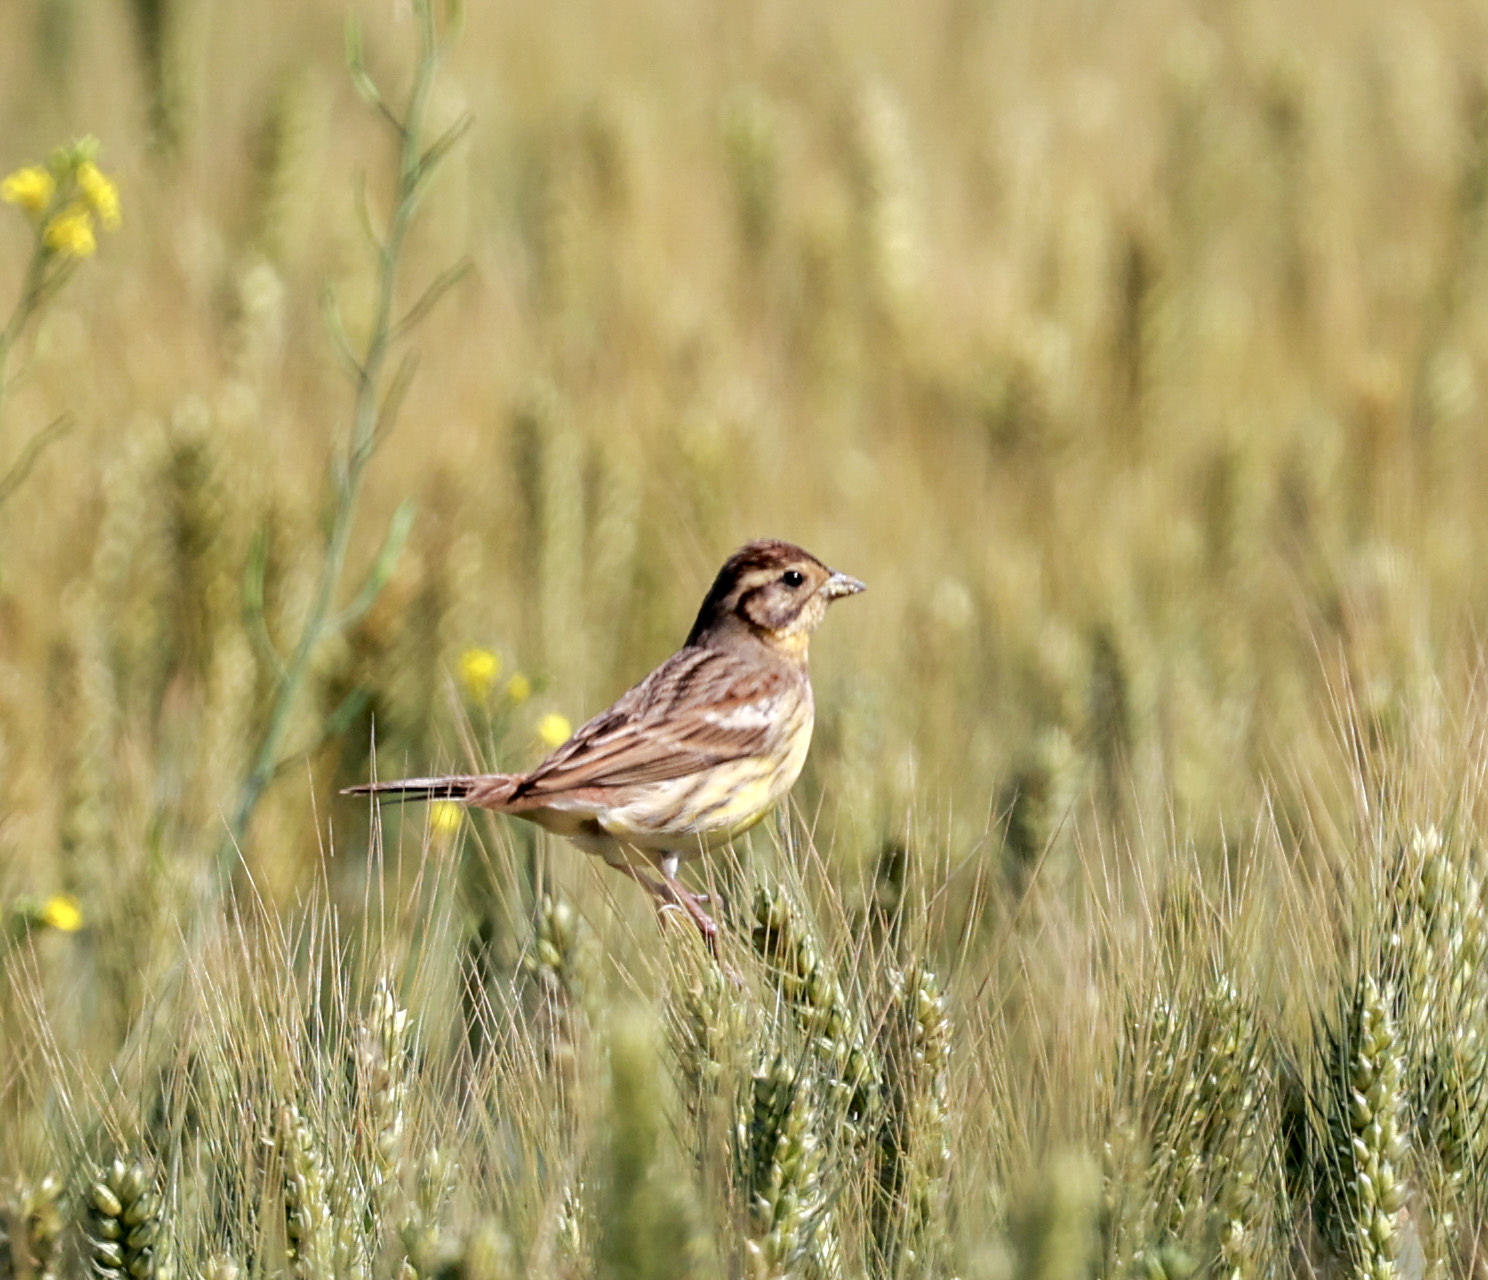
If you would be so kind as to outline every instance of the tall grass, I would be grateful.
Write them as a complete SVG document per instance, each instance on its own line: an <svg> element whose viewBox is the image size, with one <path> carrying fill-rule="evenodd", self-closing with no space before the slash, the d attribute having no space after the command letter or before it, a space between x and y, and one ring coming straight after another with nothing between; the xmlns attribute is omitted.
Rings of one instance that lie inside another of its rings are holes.
<svg viewBox="0 0 1488 1280"><path fill-rule="evenodd" d="M1 435L0 713L0 1277L80 1274L943 1276L1473 1274L1484 1224L1484 791L1485 443L1483 17L1473 7L1154 2L1107 13L1063 3L739 7L473 5L425 97L427 137L474 122L407 220L389 312L382 199L407 171L343 66L342 5L32 2L0 7L0 170L94 133L122 189L124 226L7 344ZM626 887L528 829L412 808L374 823L336 787L379 774L532 762L543 715L593 712L675 647L722 556L760 533L795 538L871 585L817 637L817 742L788 814L695 874L723 902L725 974ZM462 258L470 277L408 337L420 357L399 417L345 501L347 388L321 304L329 291L358 351ZM361 7L365 74L387 87L417 72L419 5ZM0 221L0 290L24 287L32 228L10 207ZM302 651L288 700L272 654ZM382 536L412 511L400 555Z"/></svg>

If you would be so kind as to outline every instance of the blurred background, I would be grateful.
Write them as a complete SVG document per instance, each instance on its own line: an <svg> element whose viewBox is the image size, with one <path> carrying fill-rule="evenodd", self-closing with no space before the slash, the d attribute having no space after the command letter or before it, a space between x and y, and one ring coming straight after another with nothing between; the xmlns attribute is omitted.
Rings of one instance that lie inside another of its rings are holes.
<svg viewBox="0 0 1488 1280"><path fill-rule="evenodd" d="M1472 9L1352 7L1301 22L1286 7L1236 3L1095 13L1083 5L818 8L475 6L435 105L436 124L470 111L474 128L425 204L407 274L415 283L465 256L473 273L414 335L420 373L375 466L352 557L370 561L394 504L415 500L414 533L382 600L357 630L323 649L297 732L305 742L352 684L373 695L360 720L279 781L247 856L289 883L318 845L311 793L364 774L374 716L383 773L470 764L453 725L458 654L482 646L539 680L538 703L581 720L675 647L722 556L751 535L792 537L871 583L872 594L835 614L816 649L822 725L802 804L841 832L845 857L900 834L916 809L960 848L995 860L1043 848L1037 807L1136 810L1212 841L1244 827L1264 784L1290 782L1345 682L1381 729L1450 666L1482 600L1481 268L1488 136ZM239 590L249 542L267 537L270 631L289 631L320 553L328 460L347 431L351 393L319 318L328 283L355 327L372 276L355 193L387 189L386 145L344 74L341 5L81 4L15 4L4 21L7 169L91 131L123 192L125 223L44 318L5 414L6 447L63 411L78 421L4 512L3 728L7 863L86 887L81 862L212 840L263 711ZM368 6L369 63L392 73L408 59L407 15ZM28 229L12 216L3 247L18 276ZM488 766L520 767L526 742Z"/></svg>
<svg viewBox="0 0 1488 1280"><path fill-rule="evenodd" d="M401 307L456 263L469 271L399 342L419 357L398 418L368 465L338 606L381 564L386 580L368 611L312 647L304 687L276 712L276 669L311 615L356 393L323 322L329 297L355 343L365 340L393 175L391 137L346 74L343 0L12 0L0 7L0 172L43 161L55 145L94 134L124 214L6 357L0 475L62 414L71 424L0 507L0 907L81 937L44 942L87 977L112 1030L73 1028L105 1063L177 954L181 914L228 869L272 907L296 903L319 880L342 906L371 892L367 809L334 793L369 776L523 767L675 649L724 556L749 537L787 537L870 586L829 618L813 646L818 734L786 826L753 837L761 867L791 864L799 840L849 956L862 919L916 885L925 952L947 975L976 1142L1014 1168L1060 1128L1084 1133L1079 1090L1039 1089L1050 1063L1109 1103L1112 1085L1081 1056L1140 1002L1146 969L1130 962L1097 1010L1092 977L1183 868L1251 922L1232 963L1293 1028L1307 1028L1310 964L1352 951L1330 932L1413 823L1481 829L1480 648L1487 613L1488 109L1488 10L1468 2L1292 4L1277 0L811 2L472 4L429 101L431 131L471 121L423 199L402 265ZM631 955L653 949L649 904L558 847L550 863L588 924ZM470 828L417 806L387 823L388 848L444 851L477 830L499 869L549 855L510 823ZM391 90L408 82L417 43L410 7L358 3L368 71ZM19 294L34 231L21 208L0 207L0 309ZM225 840L271 725L280 724L276 771L235 845ZM413 524L395 560L379 553L405 502ZM1408 846L1436 857L1434 828Z"/></svg>
<svg viewBox="0 0 1488 1280"><path fill-rule="evenodd" d="M439 271L467 259L469 275L407 339L420 361L396 428L378 450L352 540L349 596L403 499L416 507L410 540L372 613L316 652L313 676L244 856L274 892L290 891L320 849L330 787L365 777L374 720L381 774L529 763L541 714L586 718L673 649L723 556L754 535L790 537L870 584L871 594L834 613L815 648L820 729L798 802L849 865L916 831L964 861L1016 869L1083 824L1179 832L1216 857L1241 846L1265 802L1284 809L1337 767L1464 697L1485 600L1484 221L1488 203L1488 72L1474 56L1488 19L1471 4L1293 6L1246 0L1092 8L1087 4L669 5L474 5L430 107L438 128L469 112L472 127L423 203L404 269L405 305ZM342 3L26 0L0 13L0 115L7 171L91 132L122 192L124 217L12 356L0 457L63 412L76 422L0 513L0 864L12 889L88 892L99 869L192 858L217 841L266 714L265 661L242 614L244 566L261 539L268 634L289 645L321 556L331 462L347 437L352 391L320 318L329 288L354 335L365 323L373 264L357 193L385 221L391 148L344 71ZM360 6L371 71L398 84L414 47L408 12L389 2ZM473 648L503 661L486 701L503 733L474 735L458 659ZM0 275L18 287L31 231L13 209L0 223ZM355 689L367 699L328 740L323 725ZM1339 751L1341 705L1368 730ZM535 690L521 706L501 702L516 671Z"/></svg>

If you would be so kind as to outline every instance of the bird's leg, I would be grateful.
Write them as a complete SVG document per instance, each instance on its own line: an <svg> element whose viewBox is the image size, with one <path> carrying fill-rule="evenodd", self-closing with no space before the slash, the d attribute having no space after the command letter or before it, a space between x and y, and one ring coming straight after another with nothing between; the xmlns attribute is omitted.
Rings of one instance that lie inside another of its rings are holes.
<svg viewBox="0 0 1488 1280"><path fill-rule="evenodd" d="M627 862L617 861L608 864L633 879L659 900L659 911L670 907L684 910L697 926L713 958L725 976L734 986L743 988L743 980L720 955L717 938L718 925L703 909L697 897L676 880L677 857L669 854L659 863L663 878L659 880Z"/></svg>
<svg viewBox="0 0 1488 1280"><path fill-rule="evenodd" d="M680 860L677 853L665 853L658 864L663 883L672 895L674 901L688 913L699 928L716 958L717 954L716 938L718 930L717 924L702 907L700 898L685 888L676 877Z"/></svg>
<svg viewBox="0 0 1488 1280"><path fill-rule="evenodd" d="M659 867L663 877L678 893L690 897L696 904L709 904L712 900L708 893L695 893L687 889L681 884L678 874L680 862L680 855L673 853L663 855Z"/></svg>
<svg viewBox="0 0 1488 1280"><path fill-rule="evenodd" d="M657 866L663 877L662 884L682 908L687 911L697 925L715 962L726 979L736 988L744 989L743 977L723 958L718 943L718 925L700 905L707 898L691 893L677 879L680 857L675 853L665 853Z"/></svg>
<svg viewBox="0 0 1488 1280"><path fill-rule="evenodd" d="M711 949L716 949L715 944L717 925L703 910L693 895L672 876L667 876L666 869L663 864L663 880L658 880L642 870L627 863L617 862L609 864L633 879L659 900L663 907L670 906L684 910L698 926Z"/></svg>
<svg viewBox="0 0 1488 1280"><path fill-rule="evenodd" d="M660 901L664 905L681 905L676 902L672 893L663 883L640 869L626 862L617 861L609 863L612 868L625 874L634 880Z"/></svg>

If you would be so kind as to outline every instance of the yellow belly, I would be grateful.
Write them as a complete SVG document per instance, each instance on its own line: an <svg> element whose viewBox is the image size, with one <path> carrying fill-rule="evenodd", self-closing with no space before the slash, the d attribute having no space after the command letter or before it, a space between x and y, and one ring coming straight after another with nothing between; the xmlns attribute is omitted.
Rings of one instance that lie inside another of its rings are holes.
<svg viewBox="0 0 1488 1280"><path fill-rule="evenodd" d="M595 815L607 833L618 841L644 850L665 849L687 855L723 845L761 822L790 789L803 767L810 740L809 731L794 735L789 752L777 762L755 757L728 763L697 775L649 786L630 802Z"/></svg>

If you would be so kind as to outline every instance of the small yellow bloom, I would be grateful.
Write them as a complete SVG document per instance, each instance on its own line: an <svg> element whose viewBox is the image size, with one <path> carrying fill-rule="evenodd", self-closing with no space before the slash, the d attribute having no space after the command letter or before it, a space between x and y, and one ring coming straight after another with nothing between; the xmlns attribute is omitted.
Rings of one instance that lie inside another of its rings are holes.
<svg viewBox="0 0 1488 1280"><path fill-rule="evenodd" d="M521 672L512 674L505 687L506 696L514 703L521 704L532 694L532 684L529 678Z"/></svg>
<svg viewBox="0 0 1488 1280"><path fill-rule="evenodd" d="M572 735L572 726L567 718L557 712L550 712L541 717L537 723L536 731L539 738L548 748L556 748L569 739Z"/></svg>
<svg viewBox="0 0 1488 1280"><path fill-rule="evenodd" d="M91 161L84 161L76 169L76 180L87 202L105 229L114 230L119 226L121 220L119 195L116 185Z"/></svg>
<svg viewBox="0 0 1488 1280"><path fill-rule="evenodd" d="M46 900L37 910L36 919L40 923L63 932L76 932L82 927L83 921L80 905L75 897L69 894L56 894Z"/></svg>
<svg viewBox="0 0 1488 1280"><path fill-rule="evenodd" d="M471 648L462 653L458 662L459 677L469 697L477 703L485 703L501 670L501 658L489 649Z"/></svg>
<svg viewBox="0 0 1488 1280"><path fill-rule="evenodd" d="M458 831L463 821L464 807L455 801L444 800L432 803L429 812L429 823L432 830L439 835L448 835Z"/></svg>
<svg viewBox="0 0 1488 1280"><path fill-rule="evenodd" d="M96 251L96 237L93 229L92 216L87 206L81 203L71 203L48 222L43 233L43 240L48 249L65 256L85 259Z"/></svg>
<svg viewBox="0 0 1488 1280"><path fill-rule="evenodd" d="M0 181L0 200L20 207L33 216L39 216L49 206L55 192L55 182L50 172L42 166L27 166L13 172Z"/></svg>

